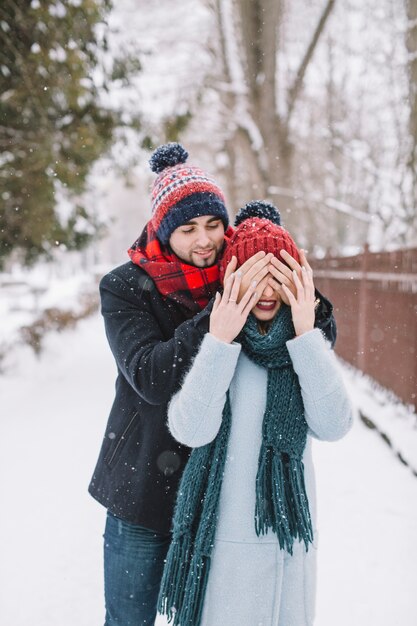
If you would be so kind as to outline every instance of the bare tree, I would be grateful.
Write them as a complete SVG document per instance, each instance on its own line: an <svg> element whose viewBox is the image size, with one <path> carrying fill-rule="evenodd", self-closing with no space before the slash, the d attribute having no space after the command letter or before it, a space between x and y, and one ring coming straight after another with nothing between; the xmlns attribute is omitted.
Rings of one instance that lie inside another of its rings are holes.
<svg viewBox="0 0 417 626"><path fill-rule="evenodd" d="M302 245L341 251L368 243L375 247L416 242L417 168L417 0L404 0L401 6L391 0L372 0L364 5L360 0L342 2L315 0L307 5L300 0L210 0L217 21L218 45L213 48L215 65L209 83L220 105L215 118L216 154L226 152L228 159L219 158L231 206L236 207L255 197L269 198L279 206L284 215L284 221Z"/></svg>
<svg viewBox="0 0 417 626"><path fill-rule="evenodd" d="M405 4L407 20L407 26L405 32L405 43L407 51L408 98L409 104L409 125L408 155L406 165L406 174L403 181L403 200L405 212L405 222L408 228L405 234L405 238L406 242L415 241L416 237L417 219L417 0L405 0Z"/></svg>
<svg viewBox="0 0 417 626"><path fill-rule="evenodd" d="M273 198L281 194L280 189L291 188L294 146L291 131L291 118L302 93L305 76L336 0L327 0L316 25L312 30L308 44L285 96L286 112L278 113L278 100L284 87L277 82L277 61L280 42L280 28L285 8L282 0L216 0L216 4L222 61L224 103L232 121L225 144L231 167L231 178L235 183L234 199L239 200L239 196L253 197L255 189L259 196Z"/></svg>

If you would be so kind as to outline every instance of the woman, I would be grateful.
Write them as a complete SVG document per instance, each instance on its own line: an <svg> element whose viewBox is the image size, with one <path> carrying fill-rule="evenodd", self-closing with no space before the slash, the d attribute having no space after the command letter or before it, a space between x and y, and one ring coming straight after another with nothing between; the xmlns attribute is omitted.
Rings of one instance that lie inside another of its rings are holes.
<svg viewBox="0 0 417 626"><path fill-rule="evenodd" d="M314 287L311 268L306 262L300 272L293 275L294 288L277 282L276 264L270 263L270 273L257 285L251 284L247 290L241 289L242 277L238 270L225 278L223 295L217 294L210 319L210 329L180 390L172 399L169 409L169 427L175 438L193 449L181 482L174 519L173 540L168 554L160 595L160 611L166 613L176 626L311 626L314 616L316 531L314 479L311 452L311 439L336 440L345 435L351 426L351 411L334 356L319 329L314 328ZM237 226L222 261L223 272L230 260L239 267L255 252L262 250L279 259L285 259L286 252L299 261L298 250L288 232L281 227L278 212L272 207L268 212L261 203L252 203L238 214Z"/></svg>

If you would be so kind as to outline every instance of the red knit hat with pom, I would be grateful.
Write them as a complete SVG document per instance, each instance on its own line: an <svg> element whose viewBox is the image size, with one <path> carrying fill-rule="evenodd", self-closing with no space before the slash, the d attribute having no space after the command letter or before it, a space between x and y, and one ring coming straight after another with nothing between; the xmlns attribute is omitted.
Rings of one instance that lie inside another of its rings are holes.
<svg viewBox="0 0 417 626"><path fill-rule="evenodd" d="M259 251L271 253L284 263L284 261L280 255L281 250L286 250L296 261L300 262L298 249L290 234L281 225L280 213L277 208L270 204L262 201L255 201L249 203L242 208L236 217L235 224L236 228L227 246L220 263L220 278L223 283L224 274L227 266L233 256L237 257L238 268L248 259Z"/></svg>

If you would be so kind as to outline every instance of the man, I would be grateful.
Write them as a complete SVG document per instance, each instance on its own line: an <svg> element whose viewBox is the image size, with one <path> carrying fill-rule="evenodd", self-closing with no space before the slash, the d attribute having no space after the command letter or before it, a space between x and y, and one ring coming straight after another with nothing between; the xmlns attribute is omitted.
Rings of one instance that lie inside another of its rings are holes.
<svg viewBox="0 0 417 626"><path fill-rule="evenodd" d="M129 251L131 261L113 270L102 279L100 286L102 309L107 337L117 365L116 391L98 461L89 489L91 495L108 509L104 543L106 626L153 625L164 559L169 545L172 516L178 484L190 450L173 439L167 428L167 405L178 388L204 336L208 331L212 300L219 286L219 270L216 262L231 232L222 192L216 183L199 168L184 164L189 154L178 144L168 144L157 149L150 159L151 168L158 174L152 189L152 216L142 234ZM248 280L262 280L269 272L270 259L263 253L258 253L241 269ZM322 298L315 322L334 340L335 330L330 304Z"/></svg>

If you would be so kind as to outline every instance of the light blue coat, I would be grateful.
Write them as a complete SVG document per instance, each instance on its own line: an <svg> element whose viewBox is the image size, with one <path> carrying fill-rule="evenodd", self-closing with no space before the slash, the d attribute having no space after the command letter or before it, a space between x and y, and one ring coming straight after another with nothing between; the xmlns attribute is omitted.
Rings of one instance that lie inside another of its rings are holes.
<svg viewBox="0 0 417 626"><path fill-rule="evenodd" d="M262 434L262 423L266 403L267 371L250 360L237 343L227 344L207 333L180 391L174 396L169 406L169 428L176 439L187 446L198 447L209 443L216 437L221 423L226 391L230 388L232 423L219 505L219 516L201 626L311 626L314 620L316 540L307 553L303 544L296 542L292 556L280 549L276 536L272 533L257 537L254 524L255 485ZM315 537L317 537L315 525L316 510L314 475L311 452L311 437L331 441L341 438L348 432L352 422L351 408L334 355L319 330L315 329L286 343L300 383L309 433L303 459L306 484Z"/></svg>

